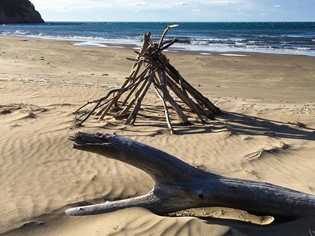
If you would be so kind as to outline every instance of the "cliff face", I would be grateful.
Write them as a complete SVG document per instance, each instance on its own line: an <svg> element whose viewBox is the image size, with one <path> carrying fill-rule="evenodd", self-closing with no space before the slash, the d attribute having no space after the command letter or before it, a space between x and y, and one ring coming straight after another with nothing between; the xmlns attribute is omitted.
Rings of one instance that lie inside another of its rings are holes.
<svg viewBox="0 0 315 236"><path fill-rule="evenodd" d="M44 23L44 22L39 12L35 10L34 5L28 0L0 0L0 23Z"/></svg>

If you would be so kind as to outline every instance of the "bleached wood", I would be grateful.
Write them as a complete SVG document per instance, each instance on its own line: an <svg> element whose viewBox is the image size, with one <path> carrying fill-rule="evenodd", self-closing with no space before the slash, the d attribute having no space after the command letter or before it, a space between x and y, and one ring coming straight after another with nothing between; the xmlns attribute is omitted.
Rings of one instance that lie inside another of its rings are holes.
<svg viewBox="0 0 315 236"><path fill-rule="evenodd" d="M155 90L158 96L162 102L164 109L166 119L167 123L169 129L171 134L174 134L174 130L170 120L170 116L169 112L165 99L160 92L156 86L155 85Z"/></svg>
<svg viewBox="0 0 315 236"><path fill-rule="evenodd" d="M138 98L148 81L145 80L140 87L135 94L133 99L129 102L127 103L129 104L125 104L124 103L125 107L120 113L119 111L119 115L127 114L131 108L137 100ZM132 90L131 92L133 92Z"/></svg>
<svg viewBox="0 0 315 236"><path fill-rule="evenodd" d="M74 148L85 151L93 152L103 156L121 161L136 167L145 172L152 177L155 182L154 188L146 195L123 200L119 200L100 204L70 208L65 212L69 215L77 216L104 213L131 207L144 207L157 214L165 214L189 208L204 207L228 207L245 210L249 212L257 214L270 215L276 217L290 217L294 218L308 216L315 216L315 196L313 195L274 185L269 183L239 179L221 176L198 169L184 162L177 158L157 149L130 139L114 135L97 133L93 134L79 132L75 136L70 138L74 143Z"/></svg>
<svg viewBox="0 0 315 236"><path fill-rule="evenodd" d="M149 70L149 67L146 67L135 80L135 81L144 80L146 79L143 79L148 77L146 75ZM128 101L132 95L136 90L138 87L138 85L136 86L130 90L128 94L122 103L123 106L127 104ZM139 93L139 89L138 89L135 95L135 97L137 97L137 93ZM130 104L131 103L128 103L128 107ZM140 86L140 83L139 84ZM140 89L141 91L141 88ZM133 99L134 101L134 98Z"/></svg>
<svg viewBox="0 0 315 236"><path fill-rule="evenodd" d="M134 124L135 121L139 110L141 106L142 101L146 94L150 86L153 81L154 77L154 72L149 72L151 73L149 77L149 79L144 87L141 92L137 99L136 104L133 109L125 123L126 124Z"/></svg>
<svg viewBox="0 0 315 236"><path fill-rule="evenodd" d="M206 98L189 84L169 62L168 58L161 52L173 44L178 40L164 40L168 30L179 25L170 25L165 28L158 44L151 41L150 37L150 33L145 34L143 44L140 50L135 52L137 55L134 61L130 74L120 88L112 90L103 98L87 103L76 111L75 121L77 125L82 125L91 115L95 115L99 120L103 120L106 115L110 114L114 117L120 119L124 119L128 116L124 124L134 124L143 99L153 81L149 73L157 73L154 84L157 89L157 94L162 100L168 126L172 132L173 130L166 101L172 106L181 120L182 124L191 124L185 114L183 109L178 104L176 99L171 96L169 89L173 90L174 94L196 114L200 118L201 122L205 122L205 118L211 118L216 114L220 113L220 109L216 107ZM82 110L93 103L97 104L91 110Z"/></svg>
<svg viewBox="0 0 315 236"><path fill-rule="evenodd" d="M191 124L186 116L180 107L170 94L168 88L167 90L167 86L169 83L169 79L166 74L164 70L160 72L159 75L161 77L161 81L163 81L163 84L160 85L156 83L155 86L159 88L162 92L163 90L163 96L166 101L169 102L176 112L182 123L188 125L186 124Z"/></svg>
<svg viewBox="0 0 315 236"><path fill-rule="evenodd" d="M130 82L132 80L134 81L138 79L139 78L141 78L142 74L147 72L148 67L146 67L142 73L137 77L139 71L143 63L143 61L139 60L141 56L139 55L137 55L137 56L131 70L130 74L127 78L126 80L121 87L121 89L125 88ZM105 107L98 112L99 120L104 119L104 118L112 107L112 106L116 104L122 93L117 96ZM142 54L146 51L149 45L150 39L150 33L146 34L145 33L143 43L140 49L139 53Z"/></svg>
<svg viewBox="0 0 315 236"><path fill-rule="evenodd" d="M174 24L172 25L168 25L165 29L160 39L159 46L158 44L158 49L162 49L161 48L163 44L164 39L166 35L169 30L169 29L174 28L179 26L178 24Z"/></svg>
<svg viewBox="0 0 315 236"><path fill-rule="evenodd" d="M173 75L172 76L173 78L177 78L181 81L183 82L183 86L185 86L185 88L195 99L199 101L203 104L211 111L215 114L221 113L220 109L213 104L213 103L209 101L209 99L205 97L189 83L184 79L176 69L174 66L169 63L166 66L168 70L169 73Z"/></svg>

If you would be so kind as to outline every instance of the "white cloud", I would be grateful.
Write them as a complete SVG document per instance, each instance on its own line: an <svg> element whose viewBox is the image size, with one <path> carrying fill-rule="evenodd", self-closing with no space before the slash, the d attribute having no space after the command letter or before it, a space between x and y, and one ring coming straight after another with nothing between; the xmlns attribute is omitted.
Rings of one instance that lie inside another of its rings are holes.
<svg viewBox="0 0 315 236"><path fill-rule="evenodd" d="M166 0L153 1L151 0L117 0L113 1L97 0L56 0L52 1L42 0L31 0L37 9L41 13L43 18L47 21L95 21L118 21L122 20L129 21L148 19L151 21L172 20L191 20L198 21L217 20L216 15L216 7L244 7L244 2L254 0L172 0L174 1Z"/></svg>
<svg viewBox="0 0 315 236"><path fill-rule="evenodd" d="M144 6L148 5L148 2L143 1L139 1L137 2L133 2L135 3L131 2L126 4L130 6L133 7L137 7Z"/></svg>
<svg viewBox="0 0 315 236"><path fill-rule="evenodd" d="M127 6L129 7L139 9L137 10L144 9L168 9L173 7L173 5L171 4L164 4L160 2L158 3L145 1L131 2L130 3L129 1L124 4L123 5L123 6ZM113 2L113 6L117 8L118 8L122 6L120 5L115 2L114 4Z"/></svg>
<svg viewBox="0 0 315 236"><path fill-rule="evenodd" d="M237 4L240 2L238 1L231 1L221 0L223 1L216 0L212 0L214 1L209 1L209 3L207 4L214 5L226 5Z"/></svg>
<svg viewBox="0 0 315 236"><path fill-rule="evenodd" d="M206 21L250 21L261 20L266 13L271 18L267 20L291 19L289 14L295 14L296 10L300 9L299 14L301 15L296 19L308 19L314 22L314 13L309 11L314 7L310 3L315 0L307 0L298 2L297 0L292 4L288 4L283 0L270 0L266 1L260 0L171 0L161 0L157 1L147 0L117 0L113 1L99 0L55 0L51 1L43 0L30 0L40 12L46 21L52 21L57 20L70 21L74 20L83 21L83 20L90 21L94 20L101 21L114 21L119 20L129 21L144 20L149 19L149 21L171 20ZM307 18L303 16L302 11L308 13ZM132 14L137 11L140 14Z"/></svg>
<svg viewBox="0 0 315 236"><path fill-rule="evenodd" d="M186 2L177 2L179 3L175 3L175 5L180 6L186 6L190 5Z"/></svg>
<svg viewBox="0 0 315 236"><path fill-rule="evenodd" d="M75 11L87 9L92 9L107 8L111 7L111 4L103 1L96 0L90 1L92 0L80 0L75 2L74 4L72 0L55 0L47 5L47 1L41 0L32 0L37 10L43 10L59 12Z"/></svg>
<svg viewBox="0 0 315 236"><path fill-rule="evenodd" d="M72 9L93 8L97 8L120 7L132 7L155 8L170 8L178 6L186 6L190 5L194 6L203 5L217 6L228 5L240 4L247 0L196 0L198 1L188 0L184 1L180 0L171 1L167 0L155 1L135 0L137 1L129 0L120 0L112 1L109 3L105 1L99 0L56 0L52 1L42 0L31 0L34 4L37 9Z"/></svg>

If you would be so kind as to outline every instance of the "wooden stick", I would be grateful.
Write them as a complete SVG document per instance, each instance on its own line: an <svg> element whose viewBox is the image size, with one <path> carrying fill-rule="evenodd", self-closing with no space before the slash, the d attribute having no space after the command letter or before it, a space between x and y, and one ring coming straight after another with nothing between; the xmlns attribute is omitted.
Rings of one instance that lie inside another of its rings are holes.
<svg viewBox="0 0 315 236"><path fill-rule="evenodd" d="M137 78L135 78L135 82L136 81L140 79L141 81L145 76L146 78L146 74L149 70L150 66L146 66L144 70L141 72ZM126 97L122 103L122 105L125 105L129 99L130 97L136 89L139 86L135 86Z"/></svg>
<svg viewBox="0 0 315 236"><path fill-rule="evenodd" d="M173 80L174 79L181 87L181 94L182 92L187 99L188 97L188 102L189 106L198 117L202 123L206 123L205 122L202 116L202 112L198 109L197 105L192 101L187 92L184 86L183 87L183 82L180 77L176 77L177 75L175 74L167 68L166 67L167 71Z"/></svg>
<svg viewBox="0 0 315 236"><path fill-rule="evenodd" d="M170 117L167 105L166 104L165 100L161 94L160 93L157 87L155 85L154 87L156 92L158 96L161 100L163 105L166 119L168 126L169 129L171 134L174 134L175 132L172 126L170 119Z"/></svg>
<svg viewBox="0 0 315 236"><path fill-rule="evenodd" d="M127 87L122 89L116 89L112 90L105 96L98 100L92 101L94 102L89 102L82 106L75 112L76 114L82 109L86 106L92 103L96 103L96 104L93 109L89 112L83 120L76 119L76 122L80 122L76 124L78 125L82 125L96 110L112 101L113 100L118 96L122 95L120 94L131 88L136 84L132 84ZM110 97L109 96L116 94L114 93L119 92L118 95L114 96L112 99L106 100ZM82 117L81 115L80 118Z"/></svg>
<svg viewBox="0 0 315 236"><path fill-rule="evenodd" d="M204 97L201 93L188 83L173 66L169 63L165 66L168 68L171 73L175 74L177 78L181 80L183 83L183 85L195 99L200 101L203 104L211 111L215 114L219 114L221 113L220 109L210 102L208 98Z"/></svg>
<svg viewBox="0 0 315 236"><path fill-rule="evenodd" d="M173 79L169 79L168 82L170 89L190 108L194 113L198 115L198 118L202 121L200 122L204 122L202 116L203 112L197 105L189 96L187 93L188 92L183 92L183 90L178 87L176 83L171 80Z"/></svg>
<svg viewBox="0 0 315 236"><path fill-rule="evenodd" d="M162 51L168 48L174 44L175 43L179 41L177 39L173 39L172 41L164 45L163 43L164 47L163 45L162 48L159 50Z"/></svg>
<svg viewBox="0 0 315 236"><path fill-rule="evenodd" d="M167 81L168 85L168 86L182 102L184 102L192 111L193 109L189 101L190 98L186 96L178 86L177 83L174 82L171 78L170 76Z"/></svg>
<svg viewBox="0 0 315 236"><path fill-rule="evenodd" d="M96 116L100 116L99 119L99 120L104 118L105 116L111 108L119 99L122 94L129 90L124 90L124 89L128 83L133 84L134 84L133 88L130 90L133 91L138 87L139 83L138 83L139 81L137 80L142 80L144 75L146 74L149 68L149 66L147 66L140 74L140 75L134 78L135 77L131 77L127 78L127 79L121 87L120 89L117 89L117 92L121 92L114 98L112 102L105 107L99 111L96 115ZM135 68L138 72L139 70L140 64L138 64ZM124 105L124 104L128 98L128 95L127 98L125 100L122 105ZM136 72L135 72L130 75L136 74Z"/></svg>
<svg viewBox="0 0 315 236"><path fill-rule="evenodd" d="M163 44L163 41L166 35L169 30L169 29L174 28L180 26L176 24L172 25L168 25L165 29L160 39L160 41L158 45L158 49L162 49L161 48Z"/></svg>
<svg viewBox="0 0 315 236"><path fill-rule="evenodd" d="M175 68L174 67L175 71L170 69L171 64L167 64L167 71L172 77L175 81L181 85L182 91L186 93L188 97L188 93L192 95L192 97L196 100L197 104L193 103L191 99L189 100L195 113L196 113L201 121L202 122L204 122L202 118L202 116L209 117L207 118L212 118L212 114L217 114L221 112L219 108L215 107L211 102L200 93L194 88L177 72ZM211 115L207 114L202 107L198 106L198 104L200 104L208 109ZM215 108L215 110L214 111L214 106Z"/></svg>
<svg viewBox="0 0 315 236"><path fill-rule="evenodd" d="M104 118L110 110L112 106L113 106L116 101L116 99L114 99L105 107L104 108L102 111L102 113L99 117L98 120L100 120L104 119ZM118 95L117 98L118 100Z"/></svg>
<svg viewBox="0 0 315 236"><path fill-rule="evenodd" d="M140 49L139 53L142 54L144 54L150 44L150 39L151 35L152 34L148 33L144 35L144 38L142 46ZM132 71L130 77L133 77L137 75L138 71L138 70L142 64L142 62L135 62L133 66L132 67ZM139 60L141 56L139 55L137 55L136 59ZM135 69L136 67L136 71Z"/></svg>
<svg viewBox="0 0 315 236"><path fill-rule="evenodd" d="M153 70L150 74L150 77L148 82L145 87L141 93L141 94L137 99L136 105L135 106L129 116L125 123L125 124L129 124L131 125L135 123L136 117L141 106L141 103L147 92L150 86L154 79L154 72Z"/></svg>
<svg viewBox="0 0 315 236"><path fill-rule="evenodd" d="M189 98L189 102L195 113L199 118L201 122L201 123L205 123L205 122L202 116L202 112L198 109L197 105L190 99ZM183 85L182 81L180 79L179 81L181 82L179 82L183 92L188 98L189 96L185 88Z"/></svg>
<svg viewBox="0 0 315 236"><path fill-rule="evenodd" d="M151 35L152 34L148 33L144 35L144 38L142 46L140 49L139 54L135 59L136 60L132 67L130 75L126 78L128 78L121 87L122 88L123 88L132 80L137 77L139 71L144 61L140 60L141 56L141 54L145 53L149 45ZM112 105L116 104L115 105L117 108L117 102L120 97L120 96L115 99L115 100ZM103 111L101 112L106 114L108 112ZM102 117L101 119L103 119Z"/></svg>
<svg viewBox="0 0 315 236"><path fill-rule="evenodd" d="M198 116L202 123L204 123L202 116L204 114L203 110L198 107L188 94L188 93L183 85L183 80L182 81L180 74L179 76L168 68L169 62L165 55L161 54L160 54L158 59L159 59L164 66L165 64L165 69L169 75L168 77L166 73L165 73L168 83L175 94ZM181 87L180 89L177 85L178 83Z"/></svg>
<svg viewBox="0 0 315 236"><path fill-rule="evenodd" d="M130 75L127 77L132 79L137 77L139 71L143 63L143 61L139 59L141 58L141 54L145 53L149 45L150 41L151 34L149 33L148 33L144 35L144 38L143 43L140 49L139 53L140 55L137 55L135 59L136 60L133 66L132 67ZM122 88L128 84L128 80L123 84ZM115 104L116 104L119 98L115 100ZM116 106L117 108L117 105Z"/></svg>
<svg viewBox="0 0 315 236"><path fill-rule="evenodd" d="M139 96L145 87L148 82L148 81L149 80L145 79L142 84L141 86L135 94L134 98L131 100L119 114L120 115L122 115L127 114L130 109L134 104L137 100Z"/></svg>
<svg viewBox="0 0 315 236"><path fill-rule="evenodd" d="M116 104L122 94L126 91L125 89L128 84L134 84L132 77L127 77L126 81L123 84L120 88L121 89L117 89L115 96L114 94L114 99L112 99L108 105L104 107L99 111L97 112L96 116L100 116L99 119L99 120L104 118L105 116L113 105L118 106L114 104Z"/></svg>
<svg viewBox="0 0 315 236"><path fill-rule="evenodd" d="M179 105L176 102L169 93L168 88L167 90L168 78L164 70L158 74L158 75L164 79L160 79L163 81L163 85L159 86L161 85L156 84L156 85L163 93L164 99L169 102L176 112L182 123L187 125L191 123L183 112Z"/></svg>

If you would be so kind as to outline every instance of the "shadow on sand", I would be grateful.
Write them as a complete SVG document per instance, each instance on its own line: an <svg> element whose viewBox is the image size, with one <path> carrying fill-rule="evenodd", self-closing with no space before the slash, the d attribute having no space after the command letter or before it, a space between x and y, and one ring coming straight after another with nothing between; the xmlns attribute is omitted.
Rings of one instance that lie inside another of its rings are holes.
<svg viewBox="0 0 315 236"><path fill-rule="evenodd" d="M228 132L232 134L252 136L267 136L277 138L285 138L315 141L315 129L308 127L304 124L299 122L291 123L273 120L231 112L223 112L222 114L217 116L214 120L210 120L205 123L199 123L199 121L191 125L180 125L182 124L172 122L176 135L181 135L198 134L211 133ZM120 124L124 124L123 119L114 123L110 122L104 125L104 123L100 125L100 127L113 132L117 132L120 130L127 130L135 135L144 135L155 136L166 133L168 132L165 117L162 116L138 114L139 118L134 125L139 129L133 129L132 126L121 128Z"/></svg>
<svg viewBox="0 0 315 236"><path fill-rule="evenodd" d="M253 136L268 136L276 138L284 138L306 140L315 140L315 129L307 127L307 126L299 122L295 123L290 123L279 121L266 119L258 117L250 116L242 114L230 112L224 112L214 120L207 123L203 125L196 125L177 128L177 134L181 135L188 134L193 134L214 132L227 131L231 132L233 134Z"/></svg>

